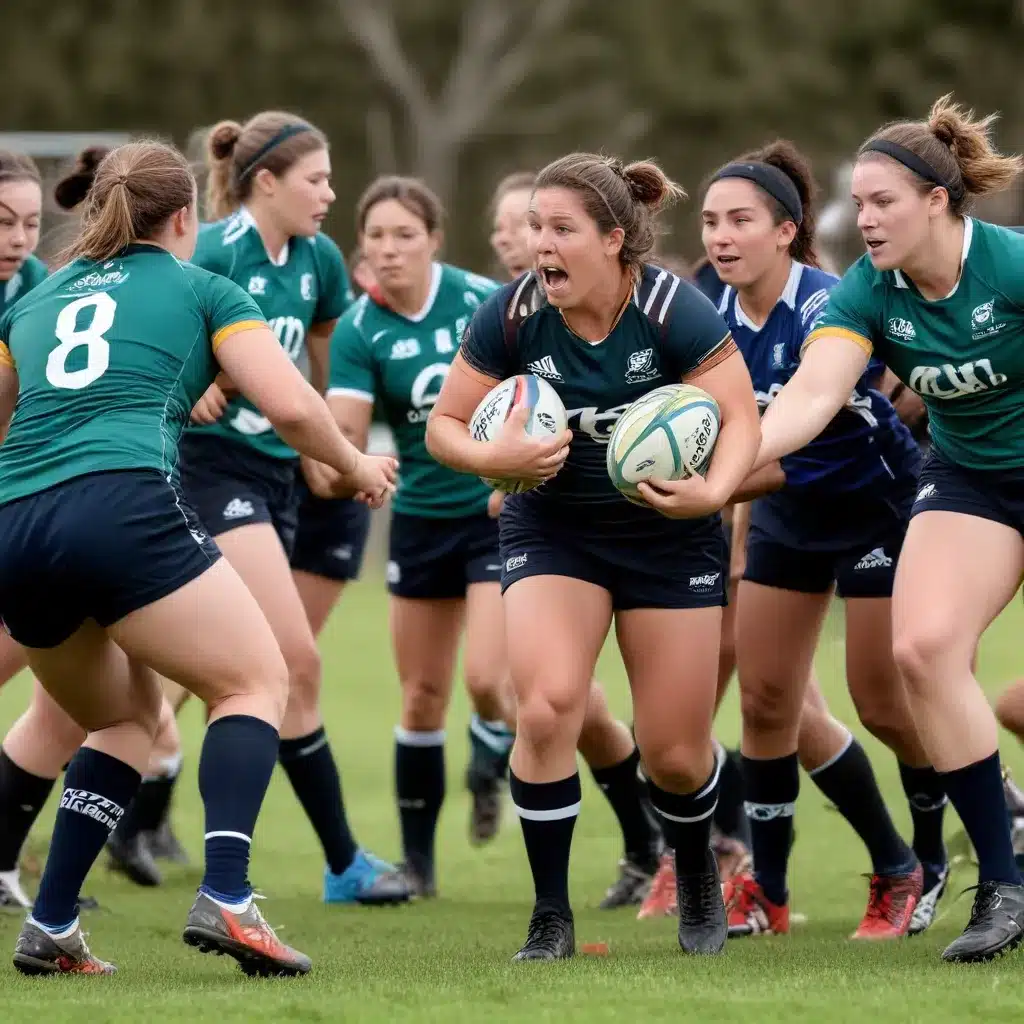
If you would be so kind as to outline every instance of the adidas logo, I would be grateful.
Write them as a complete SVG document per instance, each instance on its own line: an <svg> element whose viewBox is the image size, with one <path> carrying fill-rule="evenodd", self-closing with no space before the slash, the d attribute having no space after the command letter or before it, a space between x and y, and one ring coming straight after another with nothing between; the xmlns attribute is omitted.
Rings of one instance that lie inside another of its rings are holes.
<svg viewBox="0 0 1024 1024"><path fill-rule="evenodd" d="M854 568L856 570L864 570L874 568L886 568L891 567L893 563L893 559L886 555L883 548L877 548L864 555Z"/></svg>
<svg viewBox="0 0 1024 1024"><path fill-rule="evenodd" d="M526 368L528 372L550 380L561 381L563 380L562 376L557 369L552 356L545 356L538 360L528 363Z"/></svg>
<svg viewBox="0 0 1024 1024"><path fill-rule="evenodd" d="M254 507L252 502L236 498L233 498L223 510L222 515L225 519L236 519L249 517L254 514Z"/></svg>

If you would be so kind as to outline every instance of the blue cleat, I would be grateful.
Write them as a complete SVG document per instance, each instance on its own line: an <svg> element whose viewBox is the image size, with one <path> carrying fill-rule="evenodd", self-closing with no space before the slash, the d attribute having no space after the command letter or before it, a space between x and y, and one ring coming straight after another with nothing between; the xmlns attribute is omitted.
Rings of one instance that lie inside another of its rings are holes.
<svg viewBox="0 0 1024 1024"><path fill-rule="evenodd" d="M413 895L406 879L394 866L360 849L346 871L339 874L331 873L329 866L324 869L324 902L330 904L386 905L407 902Z"/></svg>

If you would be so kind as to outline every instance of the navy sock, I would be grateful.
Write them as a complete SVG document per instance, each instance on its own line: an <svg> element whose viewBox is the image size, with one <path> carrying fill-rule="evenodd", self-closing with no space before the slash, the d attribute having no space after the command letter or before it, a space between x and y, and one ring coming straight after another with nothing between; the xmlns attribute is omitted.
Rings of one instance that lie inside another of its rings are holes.
<svg viewBox="0 0 1024 1024"><path fill-rule="evenodd" d="M65 773L64 788L56 818L48 856L32 913L35 921L54 929L70 925L77 916L80 889L88 873L139 787L141 774L124 762L93 748L82 747L71 760Z"/></svg>
<svg viewBox="0 0 1024 1024"><path fill-rule="evenodd" d="M712 774L700 788L689 794L677 794L662 789L649 779L648 786L651 801L658 815L667 844L674 850L677 875L704 874L708 869L711 827L720 784L722 757L716 754Z"/></svg>
<svg viewBox="0 0 1024 1024"><path fill-rule="evenodd" d="M937 773L944 789L963 823L978 858L979 866L979 882L991 881L1021 885L1021 876L1014 857L1003 786L998 750L987 758L951 772Z"/></svg>
<svg viewBox="0 0 1024 1024"><path fill-rule="evenodd" d="M21 768L0 747L0 872L15 871L26 838L47 800L56 780L37 776Z"/></svg>
<svg viewBox="0 0 1024 1024"><path fill-rule="evenodd" d="M162 774L144 777L135 798L126 812L117 829L118 836L127 839L139 833L155 831L161 825L169 810L174 788L181 769L180 757L175 762L170 770Z"/></svg>
<svg viewBox="0 0 1024 1024"><path fill-rule="evenodd" d="M793 817L799 790L799 764L796 752L785 757L769 759L742 758L746 797L745 808L750 825L755 878L770 901L779 906L788 903L787 868L793 832Z"/></svg>
<svg viewBox="0 0 1024 1024"><path fill-rule="evenodd" d="M395 781L404 855L410 866L424 878L432 878L434 869L434 851L436 828L445 793L444 731L418 732L396 727L395 768Z"/></svg>
<svg viewBox="0 0 1024 1024"><path fill-rule="evenodd" d="M641 757L636 747L623 762L603 768L592 770L593 778L610 804L622 831L626 856L635 863L653 870L657 867L659 852L659 833L645 806L646 787L637 774Z"/></svg>
<svg viewBox="0 0 1024 1024"><path fill-rule="evenodd" d="M205 848L206 862L202 888L216 897L232 902L242 902L252 893L247 877L253 831L278 757L279 735L275 728L261 719L243 715L231 715L216 719L207 730L200 758L198 780L205 811Z"/></svg>
<svg viewBox="0 0 1024 1024"><path fill-rule="evenodd" d="M738 750L725 750L722 768L718 801L713 819L715 824L723 834L730 838L737 839L749 847L750 841L749 825L744 810L744 791L741 767L741 756Z"/></svg>
<svg viewBox="0 0 1024 1024"><path fill-rule="evenodd" d="M881 793L869 758L860 743L850 733L846 747L831 760L808 774L824 795L832 802L866 845L871 860L873 874L880 875L907 874L915 869L917 857L897 831Z"/></svg>
<svg viewBox="0 0 1024 1024"><path fill-rule="evenodd" d="M305 737L280 740L279 759L300 802L319 839L330 871L335 874L342 874L352 863L358 850L347 820L339 775L324 728L320 728Z"/></svg>
<svg viewBox="0 0 1024 1024"><path fill-rule="evenodd" d="M535 888L535 906L571 914L568 890L568 872L572 837L581 802L581 787L578 773L564 779L548 783L528 783L519 779L510 770L510 796L519 816Z"/></svg>
<svg viewBox="0 0 1024 1024"><path fill-rule="evenodd" d="M913 823L913 848L921 862L926 865L939 866L946 864L947 854L943 839L943 821L947 798L940 775L931 766L920 768L912 767L900 762L899 768L902 785L908 801Z"/></svg>

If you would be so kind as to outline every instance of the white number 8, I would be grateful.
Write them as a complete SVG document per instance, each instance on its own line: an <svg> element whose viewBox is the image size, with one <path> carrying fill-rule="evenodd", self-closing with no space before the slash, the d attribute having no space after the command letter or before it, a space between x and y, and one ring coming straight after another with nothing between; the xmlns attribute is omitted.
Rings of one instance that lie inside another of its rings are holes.
<svg viewBox="0 0 1024 1024"><path fill-rule="evenodd" d="M117 302L108 294L101 292L84 296L65 306L57 317L55 335L61 344L50 352L46 366L46 378L55 388L77 390L87 387L105 373L109 365L110 346L104 335L113 325ZM68 357L72 351L82 346L87 346L87 360L84 368L68 372L66 368ZM79 311L90 307L95 311L90 322L85 328L76 328Z"/></svg>

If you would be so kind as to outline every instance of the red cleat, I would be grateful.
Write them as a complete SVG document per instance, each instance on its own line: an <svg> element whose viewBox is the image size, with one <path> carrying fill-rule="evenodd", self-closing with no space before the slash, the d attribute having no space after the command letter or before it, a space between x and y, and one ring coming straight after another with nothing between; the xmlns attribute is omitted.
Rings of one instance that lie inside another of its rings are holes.
<svg viewBox="0 0 1024 1024"><path fill-rule="evenodd" d="M750 873L744 873L735 876L722 887L727 910L728 932L730 938L769 934L788 934L790 927L789 910L788 905L776 905L766 897L761 887Z"/></svg>
<svg viewBox="0 0 1024 1024"><path fill-rule="evenodd" d="M853 935L852 939L875 940L888 940L906 936L912 923L914 910L921 898L923 887L923 869L919 863L910 874L885 876L873 875L870 880L870 889L868 905L863 920Z"/></svg>
<svg viewBox="0 0 1024 1024"><path fill-rule="evenodd" d="M651 884L649 892L643 901L637 915L637 920L655 917L675 916L678 912L677 903L677 890L674 857L674 853L670 851L661 855L659 867Z"/></svg>

